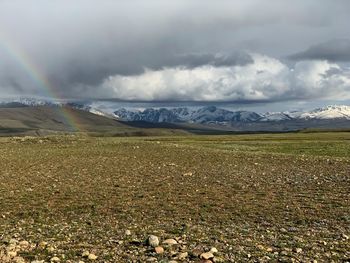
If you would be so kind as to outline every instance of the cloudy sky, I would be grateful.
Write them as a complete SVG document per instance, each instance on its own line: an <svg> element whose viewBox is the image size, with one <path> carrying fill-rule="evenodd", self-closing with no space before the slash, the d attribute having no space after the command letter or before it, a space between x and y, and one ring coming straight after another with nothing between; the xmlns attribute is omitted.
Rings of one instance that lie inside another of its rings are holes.
<svg viewBox="0 0 350 263"><path fill-rule="evenodd" d="M178 0L174 1L136 0L124 1L110 0L0 0L0 97L19 96L45 96L52 95L64 98L76 98L115 99L143 101L190 101L274 104L312 104L325 101L349 103L350 96L350 1L346 0L214 0Z"/></svg>

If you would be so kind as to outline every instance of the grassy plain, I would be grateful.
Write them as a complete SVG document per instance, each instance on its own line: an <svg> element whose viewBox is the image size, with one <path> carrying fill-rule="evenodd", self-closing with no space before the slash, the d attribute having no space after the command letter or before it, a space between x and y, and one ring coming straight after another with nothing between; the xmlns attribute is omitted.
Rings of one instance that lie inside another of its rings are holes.
<svg viewBox="0 0 350 263"><path fill-rule="evenodd" d="M167 262L171 259L181 262L198 262L195 251L205 251L215 246L219 252L215 260L225 262L332 262L345 262L350 260L350 133L305 133L211 136L140 137L122 138L96 138L85 136L61 136L17 138L0 138L0 256L1 262L31 262L36 260L48 262L56 257L62 262L94 261L82 257L82 253L87 250L97 256L96 262ZM160 239L175 238L179 244L165 249L164 254L158 254L143 242L151 234L157 235ZM180 253L187 253L184 259L179 258ZM16 256L8 252L16 250Z"/></svg>

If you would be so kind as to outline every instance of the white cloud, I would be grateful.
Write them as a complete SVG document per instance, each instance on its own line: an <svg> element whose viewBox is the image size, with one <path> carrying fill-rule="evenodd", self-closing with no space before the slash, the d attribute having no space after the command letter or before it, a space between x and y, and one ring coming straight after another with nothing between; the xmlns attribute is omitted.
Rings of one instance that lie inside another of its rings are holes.
<svg viewBox="0 0 350 263"><path fill-rule="evenodd" d="M350 97L350 71L342 68L336 64L325 61L302 61L295 64L294 69L290 69L287 65L274 58L252 53L253 63L242 66L232 66L218 67L207 65L190 69L184 67L164 68L160 70L146 70L143 74L134 76L111 76L104 81L102 87L112 91L117 98L128 100L185 100L208 101L251 101L299 99L330 97L344 99L344 96Z"/></svg>

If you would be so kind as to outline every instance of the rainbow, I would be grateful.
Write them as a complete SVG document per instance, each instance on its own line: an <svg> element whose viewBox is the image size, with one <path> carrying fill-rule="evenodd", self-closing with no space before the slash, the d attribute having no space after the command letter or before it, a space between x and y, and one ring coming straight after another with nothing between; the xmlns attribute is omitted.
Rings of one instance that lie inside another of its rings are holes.
<svg viewBox="0 0 350 263"><path fill-rule="evenodd" d="M21 66L22 70L27 74L36 86L40 88L45 95L45 97L54 99L59 100L63 100L57 90L49 80L40 68L23 50L12 41L11 41L7 34L5 34L3 30L0 30L0 50L3 49L17 64ZM75 117L70 110L62 106L63 107L58 107L60 115L64 119L65 123L69 125L72 131L82 131L81 126Z"/></svg>

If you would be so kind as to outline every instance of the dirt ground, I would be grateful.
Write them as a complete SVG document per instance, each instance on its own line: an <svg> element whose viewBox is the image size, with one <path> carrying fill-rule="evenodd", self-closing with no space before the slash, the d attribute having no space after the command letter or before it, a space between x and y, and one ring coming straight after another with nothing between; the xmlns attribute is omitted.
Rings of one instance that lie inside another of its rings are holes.
<svg viewBox="0 0 350 263"><path fill-rule="evenodd" d="M47 137L43 138L1 138L0 146L0 262L210 262L350 262L350 133L326 133L328 134L202 136L143 138L94 138L82 136ZM147 243L149 235L157 236L164 251ZM177 243L172 245L161 243L167 239L174 239ZM202 253L210 251L208 261Z"/></svg>

